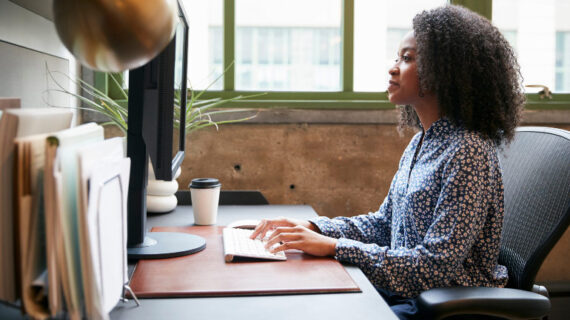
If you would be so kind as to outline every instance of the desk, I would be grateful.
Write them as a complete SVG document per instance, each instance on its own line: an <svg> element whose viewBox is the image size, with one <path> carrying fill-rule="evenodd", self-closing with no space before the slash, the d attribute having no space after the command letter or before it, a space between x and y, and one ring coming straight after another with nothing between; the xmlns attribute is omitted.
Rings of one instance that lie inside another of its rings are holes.
<svg viewBox="0 0 570 320"><path fill-rule="evenodd" d="M363 293L346 293L295 295L257 296L191 298L153 299L141 299L141 306L137 307L132 300L127 303L119 303L111 313L111 319L202 319L206 320L227 319L245 319L250 320L269 319L398 319L358 267L345 265L346 270L361 289ZM258 205L254 206L219 206L218 225L226 225L231 222L240 219L260 219L266 217L273 217L284 216L295 218L308 218L316 216L315 212L310 206L290 205ZM147 219L147 227L162 226L188 226L193 224L193 215L191 206L179 206L173 213L151 216Z"/></svg>

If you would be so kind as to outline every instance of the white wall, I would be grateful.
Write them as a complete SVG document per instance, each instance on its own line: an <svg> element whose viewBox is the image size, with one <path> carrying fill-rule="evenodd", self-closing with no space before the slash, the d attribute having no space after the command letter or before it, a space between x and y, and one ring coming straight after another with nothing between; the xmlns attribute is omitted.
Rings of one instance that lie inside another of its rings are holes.
<svg viewBox="0 0 570 320"><path fill-rule="evenodd" d="M59 39L53 22L45 18L6 0L0 0L0 97L13 97L20 98L22 108L41 107L47 107L53 105L68 107L75 106L77 102L68 95L58 94L47 89L55 89L56 85L50 80L46 70L46 64L51 71L64 73L55 79L67 89L76 92L77 88L69 80L65 75L75 78L77 73L77 65L75 60L65 48Z"/></svg>

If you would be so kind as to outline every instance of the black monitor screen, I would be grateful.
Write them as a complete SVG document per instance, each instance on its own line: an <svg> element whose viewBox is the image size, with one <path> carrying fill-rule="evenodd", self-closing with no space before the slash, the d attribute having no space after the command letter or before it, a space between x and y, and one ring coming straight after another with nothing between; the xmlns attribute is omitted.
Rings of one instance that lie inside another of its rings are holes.
<svg viewBox="0 0 570 320"><path fill-rule="evenodd" d="M187 50L188 27L182 7L179 7L179 22L177 26L175 36L161 54L144 67L143 104L143 128L142 132L155 174L157 180L172 180L184 157L184 148L185 128L184 124L185 120L186 88Z"/></svg>
<svg viewBox="0 0 570 320"><path fill-rule="evenodd" d="M128 124L127 143L127 154L131 159L131 171L129 187L128 214L128 241L129 245L142 243L145 234L146 214L146 189L148 168L147 166L149 157L157 180L172 180L184 157L186 86L188 25L183 8L179 4L179 21L174 38L164 50L155 58L144 66L130 71L129 76Z"/></svg>

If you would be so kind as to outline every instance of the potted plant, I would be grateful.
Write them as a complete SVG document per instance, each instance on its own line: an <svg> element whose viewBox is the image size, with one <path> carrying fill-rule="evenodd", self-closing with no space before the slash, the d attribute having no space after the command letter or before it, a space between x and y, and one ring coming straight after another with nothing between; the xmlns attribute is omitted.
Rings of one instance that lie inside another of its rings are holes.
<svg viewBox="0 0 570 320"><path fill-rule="evenodd" d="M111 98L105 93L83 80L79 79L75 80L60 72L54 72L47 70L48 74L58 88L49 91L59 92L73 96L84 103L85 107L76 107L79 109L95 112L105 115L109 120L101 125L115 125L126 135L128 123L128 111L127 106ZM197 92L190 88L186 106L186 118L185 125L187 134L200 129L210 126L217 126L221 124L241 122L257 117L257 113L251 116L231 120L213 121L212 117L219 114L227 113L242 112L246 109L215 109L231 101L246 99L265 94L264 93L244 96L242 95L227 99L217 98L205 100L199 100L203 93L207 90L223 76L224 73L218 77L204 90ZM54 77L55 73L62 74L84 91L86 96L83 96L72 92L62 86ZM125 101L128 100L128 94L123 88L119 80L112 74L110 74L112 80L119 90ZM180 110L179 100L179 96L175 96L175 113L179 114ZM179 122L175 119L175 127L179 126Z"/></svg>
<svg viewBox="0 0 570 320"><path fill-rule="evenodd" d="M83 90L86 96L80 95L72 92L63 87L54 77L54 72L47 70L48 74L58 88L50 90L70 95L80 100L86 106L77 108L103 114L110 120L101 125L114 125L118 128L127 136L128 122L128 103L123 102L128 100L128 95L117 78L111 73L110 77L118 89L123 99L122 103L110 97L105 93L85 81L80 79L74 80L65 74L63 75ZM224 104L232 101L250 98L262 94L249 95L245 96L241 95L227 99L217 98L205 100L199 100L203 93L222 77L223 74L216 78L205 90L198 92L190 89L186 105L185 125L187 134L197 130L211 126L218 128L219 124L234 123L244 121L254 118L257 114L239 119L214 121L212 117L219 114L246 111L242 109L216 109ZM151 166L149 166L149 178L147 188L147 210L151 212L168 212L176 207L177 201L174 195L179 186L176 180L170 181L163 181L155 180L154 173ZM174 98L175 110L174 127L179 129L180 101L179 91ZM175 180L179 173L174 176Z"/></svg>

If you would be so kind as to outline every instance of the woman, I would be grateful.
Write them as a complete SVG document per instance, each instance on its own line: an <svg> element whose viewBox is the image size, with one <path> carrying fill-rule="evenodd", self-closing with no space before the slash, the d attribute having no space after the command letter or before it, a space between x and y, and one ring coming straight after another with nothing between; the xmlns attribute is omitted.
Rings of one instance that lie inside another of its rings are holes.
<svg viewBox="0 0 570 320"><path fill-rule="evenodd" d="M506 267L497 264L503 216L503 187L501 171L495 150L499 144L512 138L524 101L519 69L512 48L498 30L486 19L462 7L445 6L418 14L413 21L413 30L402 39L395 65L389 70L390 80L388 90L390 102L402 106L402 125L420 127L404 152L387 196L377 212L354 217L318 218L302 221L285 218L262 220L251 237L264 237L268 231L273 230L266 246L273 251L296 249L318 256L330 255L339 260L358 265L401 318L413 317L416 312L414 298L423 291L436 287L461 286L505 286L508 277Z"/></svg>

